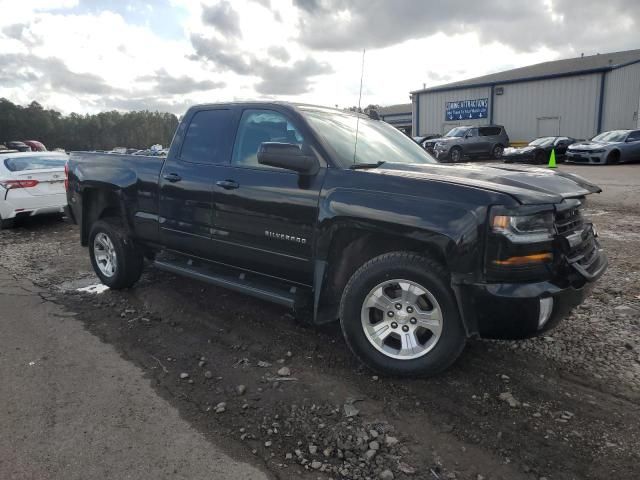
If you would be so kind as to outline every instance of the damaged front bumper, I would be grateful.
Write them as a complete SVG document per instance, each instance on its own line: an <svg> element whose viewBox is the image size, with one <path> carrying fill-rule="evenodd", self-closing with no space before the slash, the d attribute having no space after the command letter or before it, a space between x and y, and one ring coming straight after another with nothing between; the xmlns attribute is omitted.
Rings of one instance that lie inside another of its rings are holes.
<svg viewBox="0 0 640 480"><path fill-rule="evenodd" d="M607 256L600 247L596 238L592 238L595 249L594 257L588 258L589 265L584 267L584 258L579 255L565 258L568 275L559 279L536 282L506 283L478 283L453 285L468 334L492 339L521 339L536 336L553 328L589 295L595 283L605 272L608 266Z"/></svg>

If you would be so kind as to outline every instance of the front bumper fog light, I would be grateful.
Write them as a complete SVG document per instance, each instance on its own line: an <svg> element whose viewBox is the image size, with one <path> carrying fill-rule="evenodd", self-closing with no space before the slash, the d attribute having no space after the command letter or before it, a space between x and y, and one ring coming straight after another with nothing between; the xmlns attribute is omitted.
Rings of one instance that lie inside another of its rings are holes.
<svg viewBox="0 0 640 480"><path fill-rule="evenodd" d="M551 316L553 309L553 300L552 296L547 298L543 298L539 299L539 310L538 329L542 329L547 322Z"/></svg>

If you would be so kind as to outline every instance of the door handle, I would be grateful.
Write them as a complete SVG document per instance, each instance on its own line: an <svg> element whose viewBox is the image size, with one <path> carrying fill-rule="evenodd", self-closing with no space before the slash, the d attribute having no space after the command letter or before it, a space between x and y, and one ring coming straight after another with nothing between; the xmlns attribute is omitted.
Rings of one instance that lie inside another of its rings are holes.
<svg viewBox="0 0 640 480"><path fill-rule="evenodd" d="M216 182L216 185L223 188L227 190L239 188L239 184L236 182L232 180L222 180Z"/></svg>
<svg viewBox="0 0 640 480"><path fill-rule="evenodd" d="M171 173L167 174L164 174L163 177L166 180L173 183L176 182L180 181L182 178L181 176L175 173Z"/></svg>

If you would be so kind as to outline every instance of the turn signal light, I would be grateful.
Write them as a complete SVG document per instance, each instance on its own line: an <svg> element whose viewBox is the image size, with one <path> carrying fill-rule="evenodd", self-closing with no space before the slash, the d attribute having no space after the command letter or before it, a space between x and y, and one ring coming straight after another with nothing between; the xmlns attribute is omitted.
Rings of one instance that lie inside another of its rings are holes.
<svg viewBox="0 0 640 480"><path fill-rule="evenodd" d="M493 263L497 265L504 266L517 266L535 264L550 262L554 259L552 253L539 253L535 254L520 256L513 256L508 258L504 260L494 260Z"/></svg>
<svg viewBox="0 0 640 480"><path fill-rule="evenodd" d="M24 188L31 188L36 186L40 183L38 180L0 180L0 185L6 189L6 190Z"/></svg>

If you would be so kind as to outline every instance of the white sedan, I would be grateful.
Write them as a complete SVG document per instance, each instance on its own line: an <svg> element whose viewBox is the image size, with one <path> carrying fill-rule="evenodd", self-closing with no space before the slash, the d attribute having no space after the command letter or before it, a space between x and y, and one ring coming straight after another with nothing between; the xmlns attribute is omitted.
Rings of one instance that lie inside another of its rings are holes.
<svg viewBox="0 0 640 480"><path fill-rule="evenodd" d="M16 218L51 213L63 213L63 208L67 203L65 189L65 167L68 156L64 153L50 152L26 152L22 153L14 153L0 154L0 228L11 228Z"/></svg>

